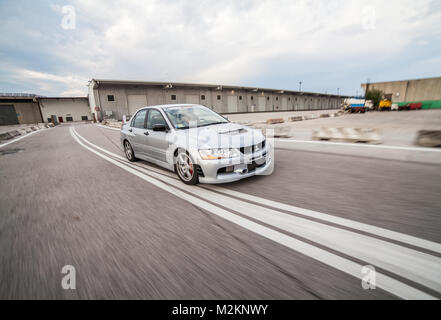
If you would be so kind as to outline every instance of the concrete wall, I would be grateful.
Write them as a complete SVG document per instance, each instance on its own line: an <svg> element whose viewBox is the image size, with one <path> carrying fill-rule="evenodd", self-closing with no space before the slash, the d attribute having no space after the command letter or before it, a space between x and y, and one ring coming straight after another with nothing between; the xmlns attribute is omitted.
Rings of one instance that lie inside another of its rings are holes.
<svg viewBox="0 0 441 320"><path fill-rule="evenodd" d="M15 109L19 123L20 124L28 124L41 123L42 119L40 113L38 103L32 102L22 102L18 101L3 102L0 101L0 105L13 105Z"/></svg>
<svg viewBox="0 0 441 320"><path fill-rule="evenodd" d="M339 109L343 99L335 96L317 95L312 95L301 93L282 93L255 91L225 89L219 90L215 88L193 87L185 87L181 88L175 87L168 89L156 86L140 85L99 84L99 88L94 92L96 104L100 106L101 112L104 119L109 118L122 119L122 115L133 115L136 109L141 107L150 105L173 104L180 104L189 102L204 105L219 113L227 114L232 112L228 107L228 99L237 101L237 109L234 113L259 112L305 110L334 109ZM259 107L259 97L265 97L264 105L260 111ZM109 101L109 96L113 96L114 101ZM91 92L89 89L89 102L91 99ZM136 108L132 107L136 104ZM101 119L98 115L97 119Z"/></svg>
<svg viewBox="0 0 441 320"><path fill-rule="evenodd" d="M48 99L40 98L40 104L41 110L43 117L43 122L49 122L48 120L53 114L57 117L63 117L63 121L66 122L68 117L72 117L74 121L82 121L82 116L87 116L87 120L93 120L91 110L89 104L88 99L84 98L64 98Z"/></svg>
<svg viewBox="0 0 441 320"><path fill-rule="evenodd" d="M412 102L432 100L441 100L441 77L438 78L410 80L387 82L373 83L369 84L369 90L378 89L382 91L386 94L392 94L392 101L397 103L402 102ZM366 91L366 84L361 84L362 88Z"/></svg>
<svg viewBox="0 0 441 320"><path fill-rule="evenodd" d="M101 112L97 109L100 105L98 99L98 90L99 89L95 88L95 83L91 81L89 84L88 89L88 100L90 111L92 118L92 120L101 120L100 118Z"/></svg>

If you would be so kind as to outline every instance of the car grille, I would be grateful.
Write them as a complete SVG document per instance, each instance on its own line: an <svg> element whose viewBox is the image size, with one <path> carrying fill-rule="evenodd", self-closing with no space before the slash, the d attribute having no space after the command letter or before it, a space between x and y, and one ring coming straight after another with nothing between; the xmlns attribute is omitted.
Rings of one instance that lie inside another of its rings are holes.
<svg viewBox="0 0 441 320"><path fill-rule="evenodd" d="M261 164L257 164L257 163L253 161L253 162L247 165L247 168L248 172L252 172L256 170L258 168L260 168L266 165L266 162L265 162Z"/></svg>
<svg viewBox="0 0 441 320"><path fill-rule="evenodd" d="M265 140L258 144L246 147L242 147L240 148L240 152L243 154L250 154L264 149L266 144L266 140Z"/></svg>

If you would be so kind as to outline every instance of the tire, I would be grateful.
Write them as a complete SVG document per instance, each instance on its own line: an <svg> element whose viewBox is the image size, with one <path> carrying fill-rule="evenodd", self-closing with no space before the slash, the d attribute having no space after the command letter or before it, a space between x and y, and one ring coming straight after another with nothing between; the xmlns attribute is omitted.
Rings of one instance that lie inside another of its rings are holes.
<svg viewBox="0 0 441 320"><path fill-rule="evenodd" d="M179 150L177 155L175 159L175 171L178 176L182 182L188 185L195 185L199 183L199 179L195 164L188 152L184 150Z"/></svg>
<svg viewBox="0 0 441 320"><path fill-rule="evenodd" d="M128 140L125 140L124 143L124 152L126 156L126 157L130 162L134 162L138 160L135 156L135 154L131 145Z"/></svg>

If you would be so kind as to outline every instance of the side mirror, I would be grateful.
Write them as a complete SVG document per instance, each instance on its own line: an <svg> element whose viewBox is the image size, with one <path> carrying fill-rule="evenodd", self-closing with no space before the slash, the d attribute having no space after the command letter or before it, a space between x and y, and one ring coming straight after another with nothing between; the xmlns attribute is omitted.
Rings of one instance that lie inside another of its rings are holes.
<svg viewBox="0 0 441 320"><path fill-rule="evenodd" d="M153 131L162 132L168 131L167 130L167 126L164 124L155 124L153 127Z"/></svg>

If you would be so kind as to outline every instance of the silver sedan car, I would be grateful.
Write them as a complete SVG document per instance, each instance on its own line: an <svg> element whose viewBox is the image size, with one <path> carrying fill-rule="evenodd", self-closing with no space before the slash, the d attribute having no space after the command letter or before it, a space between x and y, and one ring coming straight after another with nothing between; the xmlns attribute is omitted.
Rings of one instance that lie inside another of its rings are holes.
<svg viewBox="0 0 441 320"><path fill-rule="evenodd" d="M199 105L184 105L166 105L145 107L138 110L130 120L124 123L121 129L121 140L127 159L132 162L138 159L145 160L175 172L182 181L187 184L208 183L213 184L230 182L256 175L270 174L273 169L273 163L271 155L271 147L260 130L256 130L242 125L231 123L225 118L205 106Z"/></svg>

